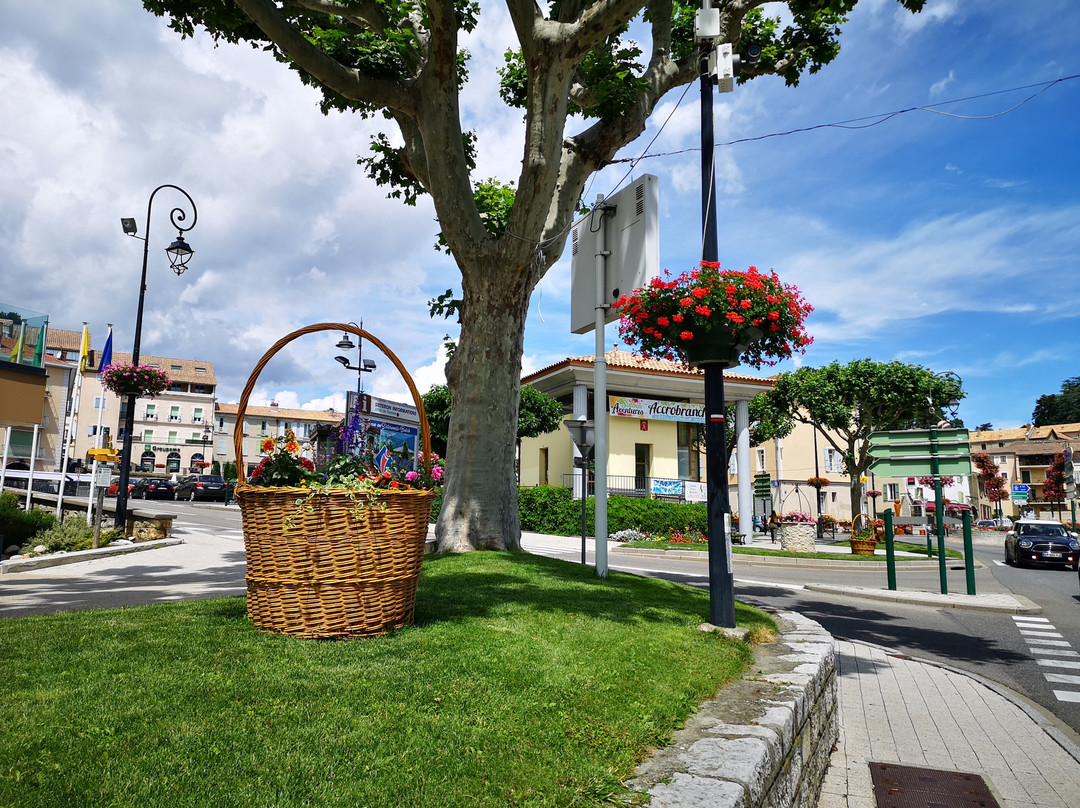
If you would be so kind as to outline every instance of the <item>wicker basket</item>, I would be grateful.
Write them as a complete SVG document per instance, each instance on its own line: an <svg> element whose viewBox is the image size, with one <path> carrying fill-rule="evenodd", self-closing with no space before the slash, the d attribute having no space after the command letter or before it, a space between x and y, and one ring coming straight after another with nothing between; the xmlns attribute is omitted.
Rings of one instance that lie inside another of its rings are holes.
<svg viewBox="0 0 1080 808"><path fill-rule="evenodd" d="M244 482L241 428L233 435L239 480L235 494L241 509L247 561L247 611L259 630L310 638L346 638L382 634L413 623L417 588L434 490L380 490L371 495L339 488L317 493L298 487L259 487ZM423 456L430 457L430 435L423 404L407 371L393 353L377 339L353 325L329 323L307 326L280 339L260 360L241 396L235 424L242 425L250 394L263 367L284 345L302 335L323 330L350 332L375 344L393 362L406 381L419 414Z"/></svg>
<svg viewBox="0 0 1080 808"><path fill-rule="evenodd" d="M852 554L867 556L871 556L875 554L876 547L877 543L876 538L856 538L855 534L859 529L860 520L862 520L863 530L871 524L869 516L864 513L860 513L852 520L850 545Z"/></svg>

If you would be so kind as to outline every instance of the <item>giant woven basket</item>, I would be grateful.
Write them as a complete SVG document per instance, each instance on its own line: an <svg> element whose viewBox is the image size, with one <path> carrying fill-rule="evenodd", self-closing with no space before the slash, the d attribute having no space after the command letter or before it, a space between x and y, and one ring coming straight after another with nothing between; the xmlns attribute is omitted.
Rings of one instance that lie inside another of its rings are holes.
<svg viewBox="0 0 1080 808"><path fill-rule="evenodd" d="M243 391L237 412L234 442L239 480L235 494L241 509L247 561L247 613L260 630L311 638L346 638L382 634L413 623L417 588L434 491L427 490L380 490L373 495L341 489L315 493L300 487L256 487L245 482L241 428L251 392L263 367L285 345L300 336L324 330L349 332L376 345L394 363L408 385L419 415L423 457L430 458L430 435L423 403L407 371L394 354L375 337L351 324L327 323L303 327L278 341L260 360Z"/></svg>

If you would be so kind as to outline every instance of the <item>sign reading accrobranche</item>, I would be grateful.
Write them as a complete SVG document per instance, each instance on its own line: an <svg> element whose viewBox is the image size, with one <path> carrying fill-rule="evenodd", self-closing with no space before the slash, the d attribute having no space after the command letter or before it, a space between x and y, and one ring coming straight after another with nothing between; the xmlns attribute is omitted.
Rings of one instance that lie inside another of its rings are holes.
<svg viewBox="0 0 1080 808"><path fill-rule="evenodd" d="M609 396L609 415L633 418L699 423L704 423L704 405L681 402L662 401L625 397Z"/></svg>

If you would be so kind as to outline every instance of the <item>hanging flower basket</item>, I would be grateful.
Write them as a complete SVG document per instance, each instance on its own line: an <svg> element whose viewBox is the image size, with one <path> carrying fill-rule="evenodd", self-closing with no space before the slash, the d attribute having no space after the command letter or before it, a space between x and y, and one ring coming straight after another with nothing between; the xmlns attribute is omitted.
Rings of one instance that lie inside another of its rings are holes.
<svg viewBox="0 0 1080 808"><path fill-rule="evenodd" d="M819 490L828 486L832 483L828 478L818 477L811 477L806 482L807 485Z"/></svg>
<svg viewBox="0 0 1080 808"><path fill-rule="evenodd" d="M295 484L254 485L245 480L241 430L233 434L239 479L235 495L241 509L247 561L247 615L260 630L310 638L347 638L382 634L413 623L418 582L435 490L428 488L385 487L338 488L299 478ZM280 349L297 337L319 331L347 331L376 345L392 361L406 381L419 415L423 458L431 464L430 433L422 401L409 374L394 354L380 340L352 325L329 323L304 327L279 340L259 361L242 393L235 424L242 424L248 401L262 368ZM429 467L420 476L426 480L434 479Z"/></svg>
<svg viewBox="0 0 1080 808"><path fill-rule="evenodd" d="M742 363L755 367L765 364L773 365L797 351L802 353L812 341L802 324L813 308L801 298L798 288L781 283L775 272L761 273L752 265L747 271L721 270L718 262L702 262L698 268L669 280L655 278L646 286L620 298L615 304L620 313L620 336L627 345L650 357L684 361L693 368L711 364L727 368Z"/></svg>
<svg viewBox="0 0 1080 808"><path fill-rule="evenodd" d="M162 370L142 364L138 365L115 363L107 366L100 371L99 380L107 389L119 396L154 397L168 389L171 383L169 376Z"/></svg>

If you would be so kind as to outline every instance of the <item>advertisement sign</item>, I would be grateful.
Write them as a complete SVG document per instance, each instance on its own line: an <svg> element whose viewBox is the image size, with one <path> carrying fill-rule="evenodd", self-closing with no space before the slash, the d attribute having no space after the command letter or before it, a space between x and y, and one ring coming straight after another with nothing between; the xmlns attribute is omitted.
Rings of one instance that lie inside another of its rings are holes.
<svg viewBox="0 0 1080 808"><path fill-rule="evenodd" d="M652 478L652 493L655 497L657 495L666 496L682 496L684 492L684 482L681 480L669 480Z"/></svg>
<svg viewBox="0 0 1080 808"><path fill-rule="evenodd" d="M684 494L686 502L707 502L707 484L703 482L684 481Z"/></svg>
<svg viewBox="0 0 1080 808"><path fill-rule="evenodd" d="M366 428L363 434L363 442L362 453L377 454L384 446L389 451L395 465L401 468L415 468L415 461L418 448L419 428L377 419L365 419Z"/></svg>
<svg viewBox="0 0 1080 808"><path fill-rule="evenodd" d="M621 417L695 423L704 423L704 405L681 402L662 401L629 397L609 396L609 415Z"/></svg>

